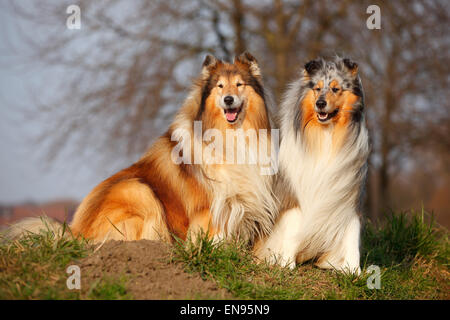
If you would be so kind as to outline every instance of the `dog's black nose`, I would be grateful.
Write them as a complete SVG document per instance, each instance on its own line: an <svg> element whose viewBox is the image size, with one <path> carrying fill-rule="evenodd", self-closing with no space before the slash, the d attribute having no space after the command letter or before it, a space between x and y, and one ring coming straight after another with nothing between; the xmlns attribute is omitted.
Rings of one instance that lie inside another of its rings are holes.
<svg viewBox="0 0 450 320"><path fill-rule="evenodd" d="M224 99L224 103L229 106L230 105L232 105L234 101L234 98L231 96L226 96Z"/></svg>
<svg viewBox="0 0 450 320"><path fill-rule="evenodd" d="M316 102L316 106L320 109L322 109L326 107L327 103L325 100L321 99Z"/></svg>

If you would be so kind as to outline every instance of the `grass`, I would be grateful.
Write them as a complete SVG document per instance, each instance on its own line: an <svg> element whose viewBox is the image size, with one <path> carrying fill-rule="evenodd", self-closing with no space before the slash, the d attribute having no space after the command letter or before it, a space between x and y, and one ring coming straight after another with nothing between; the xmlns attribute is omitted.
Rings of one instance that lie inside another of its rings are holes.
<svg viewBox="0 0 450 320"><path fill-rule="evenodd" d="M125 279L121 278L117 279L102 278L94 283L86 290L68 290L66 280L70 275L66 273L66 268L92 253L93 249L87 240L74 238L69 232L65 223L59 235L52 232L49 227L38 234L29 233L17 240L11 241L1 241L0 246L0 299L119 299L125 299L130 298L125 289Z"/></svg>
<svg viewBox="0 0 450 320"><path fill-rule="evenodd" d="M126 285L128 279L124 276L119 276L121 277L115 278L105 277L101 279L96 281L90 288L86 296L90 299L113 300L127 300L133 297L127 292Z"/></svg>
<svg viewBox="0 0 450 320"><path fill-rule="evenodd" d="M363 255L367 256L373 264L390 267L397 265L401 265L407 267L416 261L420 256L428 261L434 260L448 267L449 251L448 232L442 228L436 227L433 217L427 214L423 210L419 213L414 213L410 214L404 213L396 214L392 212L385 216L384 224L377 226L371 223L367 224L362 237L362 243Z"/></svg>
<svg viewBox="0 0 450 320"><path fill-rule="evenodd" d="M302 265L293 270L264 264L256 264L248 248L238 242L223 242L214 244L206 235L198 237L194 243L190 240L186 243L178 242L174 248L174 261L184 263L186 271L199 273L203 278L214 280L219 286L227 289L236 297L242 299L449 299L450 289L450 280L448 266L449 253L448 232L436 226L432 218L427 221L427 214L423 211L419 213L389 213L383 224L378 225L368 222L362 234L361 260L363 268L360 276L318 269L309 264ZM372 274L367 272L369 265L378 265L381 274L380 289L368 289L367 281Z"/></svg>
<svg viewBox="0 0 450 320"><path fill-rule="evenodd" d="M262 263L257 264L249 249L243 244L236 241L213 243L206 234L198 237L196 241L177 242L173 247L172 262L182 264L187 272L200 274L203 278L215 281L219 287L225 288L238 299L450 299L449 248L448 231L436 226L432 218L422 211L418 213L389 213L382 224L367 223L362 233L361 254L362 272L360 276L319 269L308 263L301 265L292 270ZM81 290L69 290L66 285L67 276L66 268L93 253L93 247L88 241L72 237L64 225L60 235L53 233L49 229L38 234L30 233L18 240L0 242L0 299L133 299L127 290L127 278L120 274L113 278L104 276ZM372 265L379 265L381 276L380 289L368 289L367 282L370 276L366 271ZM200 292L198 297L206 298Z"/></svg>

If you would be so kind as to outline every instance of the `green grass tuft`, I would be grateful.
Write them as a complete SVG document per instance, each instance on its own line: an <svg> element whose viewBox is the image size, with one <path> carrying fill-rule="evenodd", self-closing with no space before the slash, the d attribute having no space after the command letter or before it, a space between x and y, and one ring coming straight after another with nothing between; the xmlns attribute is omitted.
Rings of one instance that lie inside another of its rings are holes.
<svg viewBox="0 0 450 320"><path fill-rule="evenodd" d="M98 300L127 300L132 299L132 295L127 292L126 285L128 279L124 276L118 278L114 278L106 277L98 280L92 285L87 294L88 298Z"/></svg>
<svg viewBox="0 0 450 320"><path fill-rule="evenodd" d="M44 222L48 230L43 230L39 233L33 233L29 232L17 240L11 241L5 239L0 244L0 299L82 299L86 298L93 299L102 299L127 297L123 290L121 281L116 285L109 279L99 283L95 283L91 289L88 298L79 290L68 290L66 283L68 276L65 268L92 253L92 248L85 239L77 239L71 235L65 223L59 232L55 232Z"/></svg>
<svg viewBox="0 0 450 320"><path fill-rule="evenodd" d="M186 271L199 273L203 278L213 279L219 286L228 289L235 297L243 299L448 299L449 290L448 261L449 255L448 232L436 227L432 218L427 222L426 215L423 211L419 213L404 213L388 215L385 223L379 226L368 223L362 235L362 250L361 260L363 268L361 276L318 269L309 262L292 270L275 266L269 266L264 263L257 264L248 248L236 241L215 243L208 239L208 234L200 234L194 241L189 238L186 242L178 241L174 247L174 261L183 263ZM367 282L372 274L368 273L367 268L371 265L380 266L381 278L381 289L369 289Z"/></svg>
<svg viewBox="0 0 450 320"><path fill-rule="evenodd" d="M385 216L384 223L379 226L377 226L369 222L365 228L362 237L362 255L368 259L373 264L389 267L401 264L409 265L414 262L418 256L429 261L434 260L447 266L449 257L448 232L440 228L436 227L433 216L427 214L423 209L420 213L414 212L409 213L403 212L397 214L390 212Z"/></svg>
<svg viewBox="0 0 450 320"><path fill-rule="evenodd" d="M291 283L294 280L295 272L286 268L272 267L262 264L256 264L249 250L244 244L237 241L227 242L223 241L215 243L209 239L207 234L199 234L194 241L189 240L185 242L179 241L174 246L174 261L184 263L185 267L188 272L198 272L205 279L213 279L222 287L227 289L238 298L247 299L271 299L275 296L281 299L298 299L302 293L295 289L296 285Z"/></svg>

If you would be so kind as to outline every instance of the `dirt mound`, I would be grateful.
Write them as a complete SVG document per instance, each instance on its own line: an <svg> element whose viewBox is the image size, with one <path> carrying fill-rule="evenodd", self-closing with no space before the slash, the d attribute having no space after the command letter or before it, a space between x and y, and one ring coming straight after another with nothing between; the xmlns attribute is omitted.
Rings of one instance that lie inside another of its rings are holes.
<svg viewBox="0 0 450 320"><path fill-rule="evenodd" d="M201 277L184 272L182 266L170 262L170 251L168 245L158 241L142 240L138 241L110 241L106 243L96 252L81 261L80 267L82 271L82 287L86 288L96 281L104 276L111 277L117 277L125 274L128 278L126 288L134 299L212 299L230 299L230 295L226 290L218 288L214 282L201 279Z"/></svg>

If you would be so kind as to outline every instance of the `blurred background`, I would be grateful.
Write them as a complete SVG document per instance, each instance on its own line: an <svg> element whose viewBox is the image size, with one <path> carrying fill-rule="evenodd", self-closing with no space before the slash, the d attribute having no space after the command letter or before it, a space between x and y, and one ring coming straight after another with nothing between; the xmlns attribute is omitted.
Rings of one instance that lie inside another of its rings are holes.
<svg viewBox="0 0 450 320"><path fill-rule="evenodd" d="M447 0L421 1L361 1L201 0L179 1L168 0L66 1L5 1L0 6L0 226L25 216L47 214L60 220L70 218L81 199L100 181L136 160L165 129L187 94L193 78L197 76L204 56L209 53L228 60L247 49L259 60L267 87L278 104L288 83L298 77L304 63L318 56L345 55L357 61L366 94L367 120L371 135L372 150L364 213L372 220L380 218L387 210L426 210L435 214L439 224L450 227L450 92L448 88L450 77L450 5ZM81 29L67 29L67 6L79 5ZM370 5L380 6L381 29L368 29L366 22L372 14L365 12Z"/></svg>

